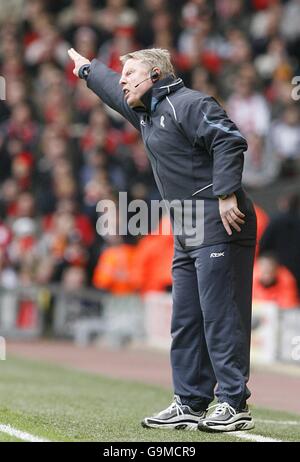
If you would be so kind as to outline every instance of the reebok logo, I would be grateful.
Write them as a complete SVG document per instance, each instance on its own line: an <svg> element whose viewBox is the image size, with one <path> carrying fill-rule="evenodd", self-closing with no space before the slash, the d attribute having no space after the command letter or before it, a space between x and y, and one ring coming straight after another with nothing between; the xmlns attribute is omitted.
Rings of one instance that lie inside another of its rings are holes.
<svg viewBox="0 0 300 462"><path fill-rule="evenodd" d="M224 253L226 252L221 252L217 253L212 253L210 254L210 258L214 258L221 257L223 256L224 258Z"/></svg>

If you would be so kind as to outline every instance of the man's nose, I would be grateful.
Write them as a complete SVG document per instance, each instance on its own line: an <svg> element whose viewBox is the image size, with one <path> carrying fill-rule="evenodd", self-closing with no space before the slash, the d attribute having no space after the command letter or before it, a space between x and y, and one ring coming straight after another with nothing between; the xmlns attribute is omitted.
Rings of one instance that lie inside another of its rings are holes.
<svg viewBox="0 0 300 462"><path fill-rule="evenodd" d="M121 76L120 81L119 79L119 84L123 86L126 84L126 80L124 76Z"/></svg>

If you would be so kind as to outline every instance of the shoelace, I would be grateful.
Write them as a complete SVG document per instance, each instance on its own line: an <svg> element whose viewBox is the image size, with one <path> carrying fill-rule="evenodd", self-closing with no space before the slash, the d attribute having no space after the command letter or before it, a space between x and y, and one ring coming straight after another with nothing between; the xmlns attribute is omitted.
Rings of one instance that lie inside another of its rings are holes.
<svg viewBox="0 0 300 462"><path fill-rule="evenodd" d="M174 410L175 408L177 415L178 416L185 413L183 411L181 406L177 401L175 398L174 400L171 404L166 410L166 412L170 412Z"/></svg>
<svg viewBox="0 0 300 462"><path fill-rule="evenodd" d="M210 406L208 409L209 410L215 408L214 412L208 417L216 417L222 415L224 415L226 412L227 410L233 417L236 413L235 409L228 404L229 403L223 402L225 403L219 403L215 405Z"/></svg>

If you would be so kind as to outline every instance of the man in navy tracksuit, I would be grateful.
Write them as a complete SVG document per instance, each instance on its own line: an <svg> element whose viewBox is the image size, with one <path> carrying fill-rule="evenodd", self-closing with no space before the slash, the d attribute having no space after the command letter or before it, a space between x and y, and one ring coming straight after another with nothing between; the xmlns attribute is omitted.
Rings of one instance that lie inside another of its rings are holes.
<svg viewBox="0 0 300 462"><path fill-rule="evenodd" d="M123 64L122 75L115 73L98 60L89 61L70 48L69 53L75 64L74 73L87 81L87 86L99 96L101 100L129 120L141 133L159 190L164 200L181 204L188 199L191 205L190 218L193 225L199 221L202 231L196 240L191 240L188 232L175 233L175 251L173 263L173 300L171 361L175 396L171 405L155 415L145 418L142 423L143 427L194 428L205 431L230 431L254 428L254 423L246 402L250 395L248 388L251 321L252 276L256 235L256 217L252 203L243 190L241 184L244 152L247 148L247 142L216 100L200 92L186 88L181 79L176 79L168 51L159 49L142 50L120 57ZM218 402L207 416L207 408L215 395ZM176 227L176 213L170 209L173 232ZM203 205L198 210L197 204Z"/></svg>

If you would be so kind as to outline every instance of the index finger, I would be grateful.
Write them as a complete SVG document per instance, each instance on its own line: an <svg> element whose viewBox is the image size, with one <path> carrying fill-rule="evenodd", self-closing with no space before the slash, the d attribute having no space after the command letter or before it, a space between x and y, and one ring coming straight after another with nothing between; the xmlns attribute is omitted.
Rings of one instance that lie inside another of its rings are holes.
<svg viewBox="0 0 300 462"><path fill-rule="evenodd" d="M232 235L232 232L230 226L226 217L225 216L221 218L222 220L223 225L228 235Z"/></svg>
<svg viewBox="0 0 300 462"><path fill-rule="evenodd" d="M75 48L70 48L68 51L68 53L70 57L70 58L74 59L80 57L82 56L77 52L75 52L77 51L73 49Z"/></svg>

